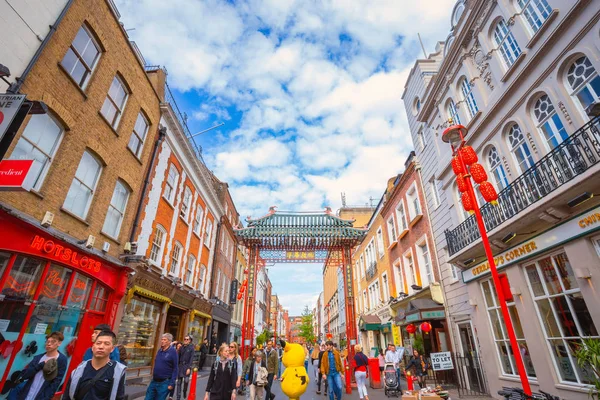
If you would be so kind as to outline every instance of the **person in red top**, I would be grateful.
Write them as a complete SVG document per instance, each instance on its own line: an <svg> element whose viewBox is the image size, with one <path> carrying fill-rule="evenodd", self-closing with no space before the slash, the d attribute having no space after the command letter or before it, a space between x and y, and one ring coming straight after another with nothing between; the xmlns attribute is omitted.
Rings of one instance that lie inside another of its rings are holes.
<svg viewBox="0 0 600 400"><path fill-rule="evenodd" d="M355 377L360 400L369 400L366 385L366 380L368 376L368 358L362 351L362 346L358 344L354 346L355 352L354 360L356 365L355 370Z"/></svg>

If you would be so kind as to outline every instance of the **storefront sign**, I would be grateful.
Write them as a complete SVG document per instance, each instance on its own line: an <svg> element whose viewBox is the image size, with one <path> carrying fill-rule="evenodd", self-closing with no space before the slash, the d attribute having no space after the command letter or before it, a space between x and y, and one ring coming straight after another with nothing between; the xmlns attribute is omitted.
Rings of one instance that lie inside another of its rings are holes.
<svg viewBox="0 0 600 400"><path fill-rule="evenodd" d="M376 315L381 319L382 323L389 320L391 317L390 307L385 307L377 312L376 311Z"/></svg>
<svg viewBox="0 0 600 400"><path fill-rule="evenodd" d="M510 265L517 263L579 237L600 230L600 207L596 207L588 212L581 214L538 235L523 243L502 252L494 257L494 260L498 269L504 268ZM468 282L486 275L489 273L489 263L486 261L462 272L463 281Z"/></svg>
<svg viewBox="0 0 600 400"><path fill-rule="evenodd" d="M230 296L230 304L236 304L237 302L237 296L239 280L235 279L231 281Z"/></svg>
<svg viewBox="0 0 600 400"><path fill-rule="evenodd" d="M411 322L420 320L420 313L417 312L417 313L409 315L406 316L405 321L407 322Z"/></svg>
<svg viewBox="0 0 600 400"><path fill-rule="evenodd" d="M193 304L193 299L191 298L186 297L178 293L176 293L172 298L173 302L186 307L191 308Z"/></svg>
<svg viewBox="0 0 600 400"><path fill-rule="evenodd" d="M398 347L401 343L400 327L396 325L392 325L393 344Z"/></svg>
<svg viewBox="0 0 600 400"><path fill-rule="evenodd" d="M441 352L437 353L430 353L432 368L434 371L449 370L454 369L452 360L450 352Z"/></svg>
<svg viewBox="0 0 600 400"><path fill-rule="evenodd" d="M65 262L88 272L99 272L102 266L100 262L92 259L60 244L54 242L38 235L35 235L30 243L30 248L40 251L46 255L47 257L63 263Z"/></svg>
<svg viewBox="0 0 600 400"><path fill-rule="evenodd" d="M423 311L421 312L422 318L423 320L430 319L441 319L445 318L445 312L443 311Z"/></svg>
<svg viewBox="0 0 600 400"><path fill-rule="evenodd" d="M25 186L25 180L33 164L33 160L4 160L0 162L0 191L17 191L22 190L27 191L32 188Z"/></svg>
<svg viewBox="0 0 600 400"><path fill-rule="evenodd" d="M289 260L304 260L308 261L316 259L315 258L315 252L313 251L286 251L286 259Z"/></svg>
<svg viewBox="0 0 600 400"><path fill-rule="evenodd" d="M159 294L165 296L169 296L172 291L172 287L164 285L142 276L138 276L135 280L134 283L139 286L146 288Z"/></svg>
<svg viewBox="0 0 600 400"><path fill-rule="evenodd" d="M0 141L3 137L12 122L16 114L19 110L22 104L26 97L26 95L4 94L0 94Z"/></svg>

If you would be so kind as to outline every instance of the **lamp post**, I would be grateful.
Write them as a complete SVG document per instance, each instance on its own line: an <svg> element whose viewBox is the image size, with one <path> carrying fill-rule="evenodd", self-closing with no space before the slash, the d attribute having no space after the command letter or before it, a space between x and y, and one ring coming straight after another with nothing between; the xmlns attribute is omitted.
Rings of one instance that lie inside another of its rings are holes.
<svg viewBox="0 0 600 400"><path fill-rule="evenodd" d="M467 195L471 205L465 205L463 200L463 206L469 211L473 211L475 215L492 276L506 328L510 341L512 351L524 392L531 397L531 390L525 369L524 364L510 316L505 295L495 263L483 219L479 208L471 179L471 174L475 169L467 168L467 165L477 165L477 170L479 170L479 175L484 177L484 181L487 179L485 173L481 173L482 169L480 165L476 163L477 159L471 149L469 162L465 162L463 156L465 145L465 137L468 132L463 125L452 125L443 132L442 139L445 143L450 143L454 157L453 162L453 169L458 175L458 179L464 181L461 192ZM492 194L497 196L494 190ZM451 119L448 123L452 124Z"/></svg>

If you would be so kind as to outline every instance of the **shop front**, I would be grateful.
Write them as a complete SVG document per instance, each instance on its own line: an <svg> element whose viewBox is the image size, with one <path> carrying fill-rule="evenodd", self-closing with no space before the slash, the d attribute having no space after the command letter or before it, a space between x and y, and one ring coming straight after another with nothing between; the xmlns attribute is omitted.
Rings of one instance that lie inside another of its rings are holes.
<svg viewBox="0 0 600 400"><path fill-rule="evenodd" d="M534 391L544 390L567 399L586 399L594 377L588 370L579 366L575 353L584 338L600 338L600 296L597 290L600 284L600 206L573 217L523 242L495 254L495 259L500 273L506 273L510 287L510 297L507 303L527 375ZM464 271L462 277L467 286L471 303L476 305L472 323L477 331L480 342L481 359L485 361L485 368L491 393L503 386L515 386L514 382L519 376L503 320L495 288L492 282L488 264L484 262Z"/></svg>
<svg viewBox="0 0 600 400"><path fill-rule="evenodd" d="M229 326L231 318L231 312L230 307L221 301L214 298L214 304L212 310L212 322L210 328L210 336L209 342L211 347L216 345L217 349L221 343L228 342L229 338Z"/></svg>
<svg viewBox="0 0 600 400"><path fill-rule="evenodd" d="M363 345L363 351L373 357L377 356L382 346L380 332L381 334L381 319L375 314L364 314L360 316L358 323Z"/></svg>
<svg viewBox="0 0 600 400"><path fill-rule="evenodd" d="M52 230L39 227L39 222L31 220L27 216L16 217L0 209L0 299L0 340L4 349L0 356L1 386L17 371L23 370L33 356L44 351L46 336L55 331L61 331L65 338L59 350L68 357L69 363L68 371L72 370L81 360L86 349L91 345L90 338L94 327L101 323L114 324L119 303L126 291L128 269L116 259L109 258L99 252L79 246L74 239L66 238L63 233L59 239Z"/></svg>
<svg viewBox="0 0 600 400"><path fill-rule="evenodd" d="M391 314L391 308L387 305L386 305L375 311L381 322L380 337L380 341L382 348L386 348L388 344L394 344L392 329L393 321Z"/></svg>

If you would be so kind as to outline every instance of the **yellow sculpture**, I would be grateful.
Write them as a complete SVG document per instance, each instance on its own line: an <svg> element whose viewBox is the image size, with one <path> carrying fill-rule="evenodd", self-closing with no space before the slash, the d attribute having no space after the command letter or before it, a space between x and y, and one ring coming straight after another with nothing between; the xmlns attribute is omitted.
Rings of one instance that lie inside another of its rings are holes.
<svg viewBox="0 0 600 400"><path fill-rule="evenodd" d="M294 343L287 343L282 340L281 345L284 350L282 362L286 368L281 377L281 388L284 394L288 396L292 400L296 400L300 399L301 395L305 393L309 383L309 378L306 370L304 367L305 353L304 349L301 345Z"/></svg>

